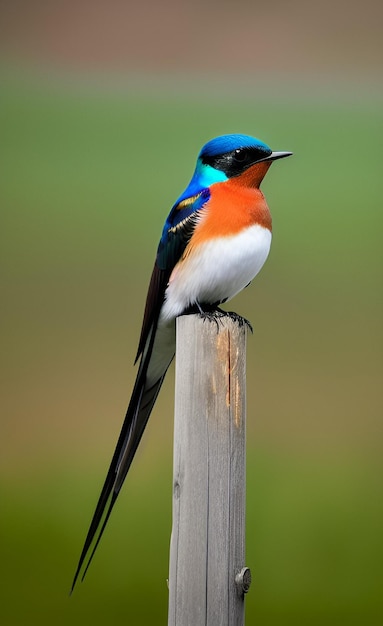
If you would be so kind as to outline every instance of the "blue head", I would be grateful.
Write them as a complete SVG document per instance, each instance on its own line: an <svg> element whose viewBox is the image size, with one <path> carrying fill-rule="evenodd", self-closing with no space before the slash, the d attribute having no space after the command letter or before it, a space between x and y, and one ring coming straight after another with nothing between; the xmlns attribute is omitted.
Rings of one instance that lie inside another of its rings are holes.
<svg viewBox="0 0 383 626"><path fill-rule="evenodd" d="M230 134L217 137L213 139L204 145L198 157L197 168L199 163L206 165L210 165L215 168L220 167L220 161L222 156L234 152L238 155L242 152L246 151L252 162L268 157L272 152L268 145L256 138L247 135L239 134ZM214 161L218 158L218 162Z"/></svg>
<svg viewBox="0 0 383 626"><path fill-rule="evenodd" d="M188 197L193 196L199 193L204 189L217 182L223 182L241 173L251 165L258 161L271 157L272 151L269 146L258 139L247 135L239 134L230 134L217 137L205 144L201 150L198 157L195 171L191 180L187 188L184 192L178 199L176 204Z"/></svg>

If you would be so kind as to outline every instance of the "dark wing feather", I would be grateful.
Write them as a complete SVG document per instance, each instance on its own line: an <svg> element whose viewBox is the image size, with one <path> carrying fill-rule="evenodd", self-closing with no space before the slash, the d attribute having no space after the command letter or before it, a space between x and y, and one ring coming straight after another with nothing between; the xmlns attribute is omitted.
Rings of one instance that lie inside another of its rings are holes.
<svg viewBox="0 0 383 626"><path fill-rule="evenodd" d="M73 590L85 560L91 549L92 550L82 577L84 577L100 540L111 512L140 441L153 406L163 381L164 376L159 379L154 386L145 390L146 374L155 337L155 331L169 275L169 271L160 270L155 263L149 286L137 360L149 341L146 357L140 364L132 394L122 427L110 465L84 544L72 585Z"/></svg>
<svg viewBox="0 0 383 626"><path fill-rule="evenodd" d="M155 333L152 332L149 339L150 343L145 359L141 362L136 380L124 421L107 475L88 531L72 585L73 590L84 563L89 553L91 553L82 577L83 579L92 559L118 495L135 454L159 391L166 373L166 367L164 373L156 383L149 388L145 387L147 369L151 354Z"/></svg>

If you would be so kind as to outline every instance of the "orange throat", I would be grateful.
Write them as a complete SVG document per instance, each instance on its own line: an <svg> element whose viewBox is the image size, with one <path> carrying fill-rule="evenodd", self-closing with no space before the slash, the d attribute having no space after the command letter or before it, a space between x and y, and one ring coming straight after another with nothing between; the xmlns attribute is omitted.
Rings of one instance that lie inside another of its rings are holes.
<svg viewBox="0 0 383 626"><path fill-rule="evenodd" d="M193 245L197 245L210 239L235 235L245 229L254 225L259 225L271 231L272 227L271 215L264 196L260 189L248 186L241 186L238 179L230 179L222 183L217 183L211 186L211 195L206 208L201 211L201 220L197 225L193 235Z"/></svg>

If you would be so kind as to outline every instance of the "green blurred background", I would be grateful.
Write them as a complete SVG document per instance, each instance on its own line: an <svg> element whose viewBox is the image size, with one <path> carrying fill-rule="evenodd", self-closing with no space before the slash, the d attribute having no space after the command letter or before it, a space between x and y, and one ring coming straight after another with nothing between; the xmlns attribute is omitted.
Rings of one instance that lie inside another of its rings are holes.
<svg viewBox="0 0 383 626"><path fill-rule="evenodd" d="M186 3L52 2L19 0L0 3L1 228L2 318L1 382L1 550L0 623L5 625L44 624L166 624L168 557L171 521L172 432L174 376L171 368L130 475L86 580L69 599L69 589L82 543L117 437L135 376L133 366L146 290L163 221L176 197L189 181L200 145L219 133L242 132L258 136L277 150L293 150L294 158L273 165L263 185L275 221L272 254L258 279L230 305L254 324L248 343L247 565L251 567L254 581L246 600L247 624L316 624L372 626L383 623L382 384L382 96L381 3L323 2L320 7L301 2L264 4L245 2Z"/></svg>

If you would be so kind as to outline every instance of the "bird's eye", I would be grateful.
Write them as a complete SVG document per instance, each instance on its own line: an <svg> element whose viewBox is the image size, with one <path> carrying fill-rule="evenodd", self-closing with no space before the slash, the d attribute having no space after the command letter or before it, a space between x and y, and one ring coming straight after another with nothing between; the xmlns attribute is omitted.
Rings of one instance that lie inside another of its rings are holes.
<svg viewBox="0 0 383 626"><path fill-rule="evenodd" d="M234 152L234 159L236 162L243 163L248 159L249 153L248 155L248 150L242 149L236 149Z"/></svg>

